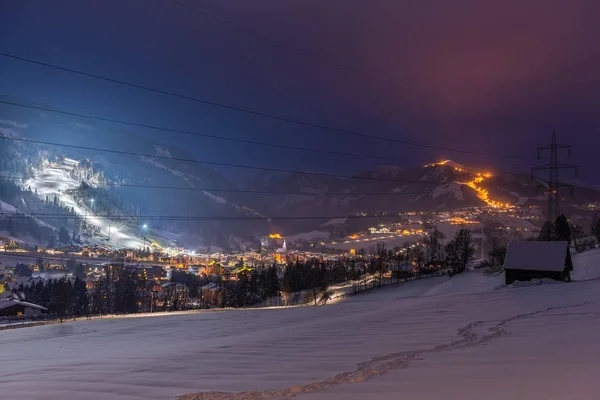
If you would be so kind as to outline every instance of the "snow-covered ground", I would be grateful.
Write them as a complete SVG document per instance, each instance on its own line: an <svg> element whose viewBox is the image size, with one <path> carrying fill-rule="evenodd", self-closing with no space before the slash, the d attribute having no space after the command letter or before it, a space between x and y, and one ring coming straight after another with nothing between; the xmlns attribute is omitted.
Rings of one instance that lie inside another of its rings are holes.
<svg viewBox="0 0 600 400"><path fill-rule="evenodd" d="M64 163L59 165L49 165L45 168L37 173L35 177L28 180L24 183L25 187L31 187L34 192L36 189L39 197L53 199L55 195L67 207L72 207L78 215L85 217L88 223L99 227L103 236L108 236L110 226L111 245L119 247L134 248L139 248L143 247L143 241L140 232L133 229L124 224L115 222L98 216L94 214L90 203L87 208L77 203L73 197L67 193L71 190L79 188L79 182L71 177L70 173L77 164L77 160L66 159ZM101 241L95 238L95 242L107 244L107 241Z"/></svg>
<svg viewBox="0 0 600 400"><path fill-rule="evenodd" d="M0 212L5 213L16 213L17 211L15 207L9 204L2 201L0 201Z"/></svg>
<svg viewBox="0 0 600 400"><path fill-rule="evenodd" d="M600 252L575 256L575 270L584 263L587 281L503 287L501 275L486 275L479 271L411 282L348 298L329 306L257 310L243 310L142 318L106 319L5 331L0 334L0 346L5 367L0 375L0 393L7 398L48 399L173 399L186 393L185 399L298 399L302 400L359 399L531 399L596 399L600 391L600 348L596 335L600 328L600 279Z"/></svg>
<svg viewBox="0 0 600 400"><path fill-rule="evenodd" d="M385 243L388 248L399 247L403 246L406 243L414 243L422 239L423 235L405 235L393 233L387 234L378 234L362 236L357 239L347 239L335 242L326 242L324 247L335 249L348 250L352 248L362 249L367 249L372 246L374 247L378 243Z"/></svg>
<svg viewBox="0 0 600 400"><path fill-rule="evenodd" d="M600 248L597 248L581 253L573 255L574 270L571 275L573 280L580 281L590 280L600 278Z"/></svg>

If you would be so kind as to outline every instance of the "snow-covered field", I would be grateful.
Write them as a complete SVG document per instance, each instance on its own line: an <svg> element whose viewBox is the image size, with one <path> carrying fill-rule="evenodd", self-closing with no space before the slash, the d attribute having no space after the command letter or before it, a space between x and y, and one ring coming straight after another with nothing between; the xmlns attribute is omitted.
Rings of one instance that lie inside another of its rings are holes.
<svg viewBox="0 0 600 400"><path fill-rule="evenodd" d="M35 177L28 180L23 185L37 191L39 197L44 198L47 196L51 199L56 195L60 201L67 207L72 207L78 215L85 216L87 222L100 227L101 233L104 237L108 237L109 225L110 225L111 244L118 247L135 248L139 248L143 247L143 241L140 234L126 225L121 223L116 223L105 218L99 217L93 213L91 204L85 207L75 201L76 200L67 192L78 188L79 182L71 177L70 173L77 164L77 160L66 159L64 163L58 166L50 165L38 173ZM100 243L99 239L94 241Z"/></svg>
<svg viewBox="0 0 600 400"><path fill-rule="evenodd" d="M278 309L229 311L142 318L105 319L0 332L0 345L4 367L0 379L2 398L53 399L173 399L186 393L185 399L399 399L596 399L600 393L600 347L597 342L600 325L600 273L600 249L575 256L575 276L591 280L551 284L533 284L504 288L501 275L486 275L479 271L412 282L349 298L330 306Z"/></svg>
<svg viewBox="0 0 600 400"><path fill-rule="evenodd" d="M385 243L388 248L399 247L403 246L406 243L414 243L422 239L423 235L404 235L393 233L387 234L376 234L363 236L357 239L348 239L336 242L326 242L324 247L334 249L348 250L352 248L362 249L367 249L370 247L375 247L379 243Z"/></svg>

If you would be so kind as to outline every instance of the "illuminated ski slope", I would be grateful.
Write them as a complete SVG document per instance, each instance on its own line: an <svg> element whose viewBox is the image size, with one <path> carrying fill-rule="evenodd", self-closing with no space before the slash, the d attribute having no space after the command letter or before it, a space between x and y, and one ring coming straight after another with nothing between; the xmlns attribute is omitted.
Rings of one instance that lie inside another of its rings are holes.
<svg viewBox="0 0 600 400"><path fill-rule="evenodd" d="M77 164L77 160L66 159L64 163L59 165L50 165L37 173L35 177L28 180L24 183L25 187L30 186L34 192L36 189L39 197L43 199L47 196L52 200L56 194L59 201L63 203L66 207L72 207L78 215L86 218L88 223L98 226L101 231L101 235L105 238L108 236L109 226L111 239L110 244L117 247L136 248L140 248L144 245L140 233L124 224L115 222L98 216L93 213L90 204L88 207L78 204L72 196L67 191L75 189L79 186L79 182L71 177L70 173ZM90 240L92 242L102 243L106 244L107 240L100 240L100 238L95 238Z"/></svg>

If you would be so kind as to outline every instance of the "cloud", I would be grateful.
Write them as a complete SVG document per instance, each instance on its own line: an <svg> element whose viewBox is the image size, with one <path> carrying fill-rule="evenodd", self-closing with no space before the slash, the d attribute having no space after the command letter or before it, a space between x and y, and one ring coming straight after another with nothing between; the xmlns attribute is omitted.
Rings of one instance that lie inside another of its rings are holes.
<svg viewBox="0 0 600 400"><path fill-rule="evenodd" d="M28 125L26 124L21 124L15 121L7 120L0 120L0 124L7 125L11 126L15 128L19 128L24 129L28 127Z"/></svg>
<svg viewBox="0 0 600 400"><path fill-rule="evenodd" d="M75 123L75 126L79 128L90 130L92 130L93 129L91 125L87 124L79 123Z"/></svg>
<svg viewBox="0 0 600 400"><path fill-rule="evenodd" d="M19 137L20 135L15 131L11 129L7 128L0 127L0 135L6 137Z"/></svg>
<svg viewBox="0 0 600 400"><path fill-rule="evenodd" d="M172 156L169 150L167 149L165 149L157 145L154 145L155 149L158 156L172 158Z"/></svg>

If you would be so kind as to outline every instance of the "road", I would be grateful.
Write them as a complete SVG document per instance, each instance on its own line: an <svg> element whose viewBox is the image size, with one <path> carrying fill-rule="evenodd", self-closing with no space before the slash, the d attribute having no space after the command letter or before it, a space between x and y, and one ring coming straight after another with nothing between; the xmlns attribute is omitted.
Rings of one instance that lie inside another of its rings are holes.
<svg viewBox="0 0 600 400"><path fill-rule="evenodd" d="M54 255L42 254L34 252L22 253L16 253L0 252L0 262L6 266L13 266L18 263L28 264L34 264L40 257L46 262L56 262L56 264L65 264L69 260L74 258L79 263L84 263L94 265L99 265L109 263L115 260L111 258L105 258L81 257L66 255ZM131 262L131 264L150 265L161 265L166 266L172 264L153 261L143 261L137 262Z"/></svg>

